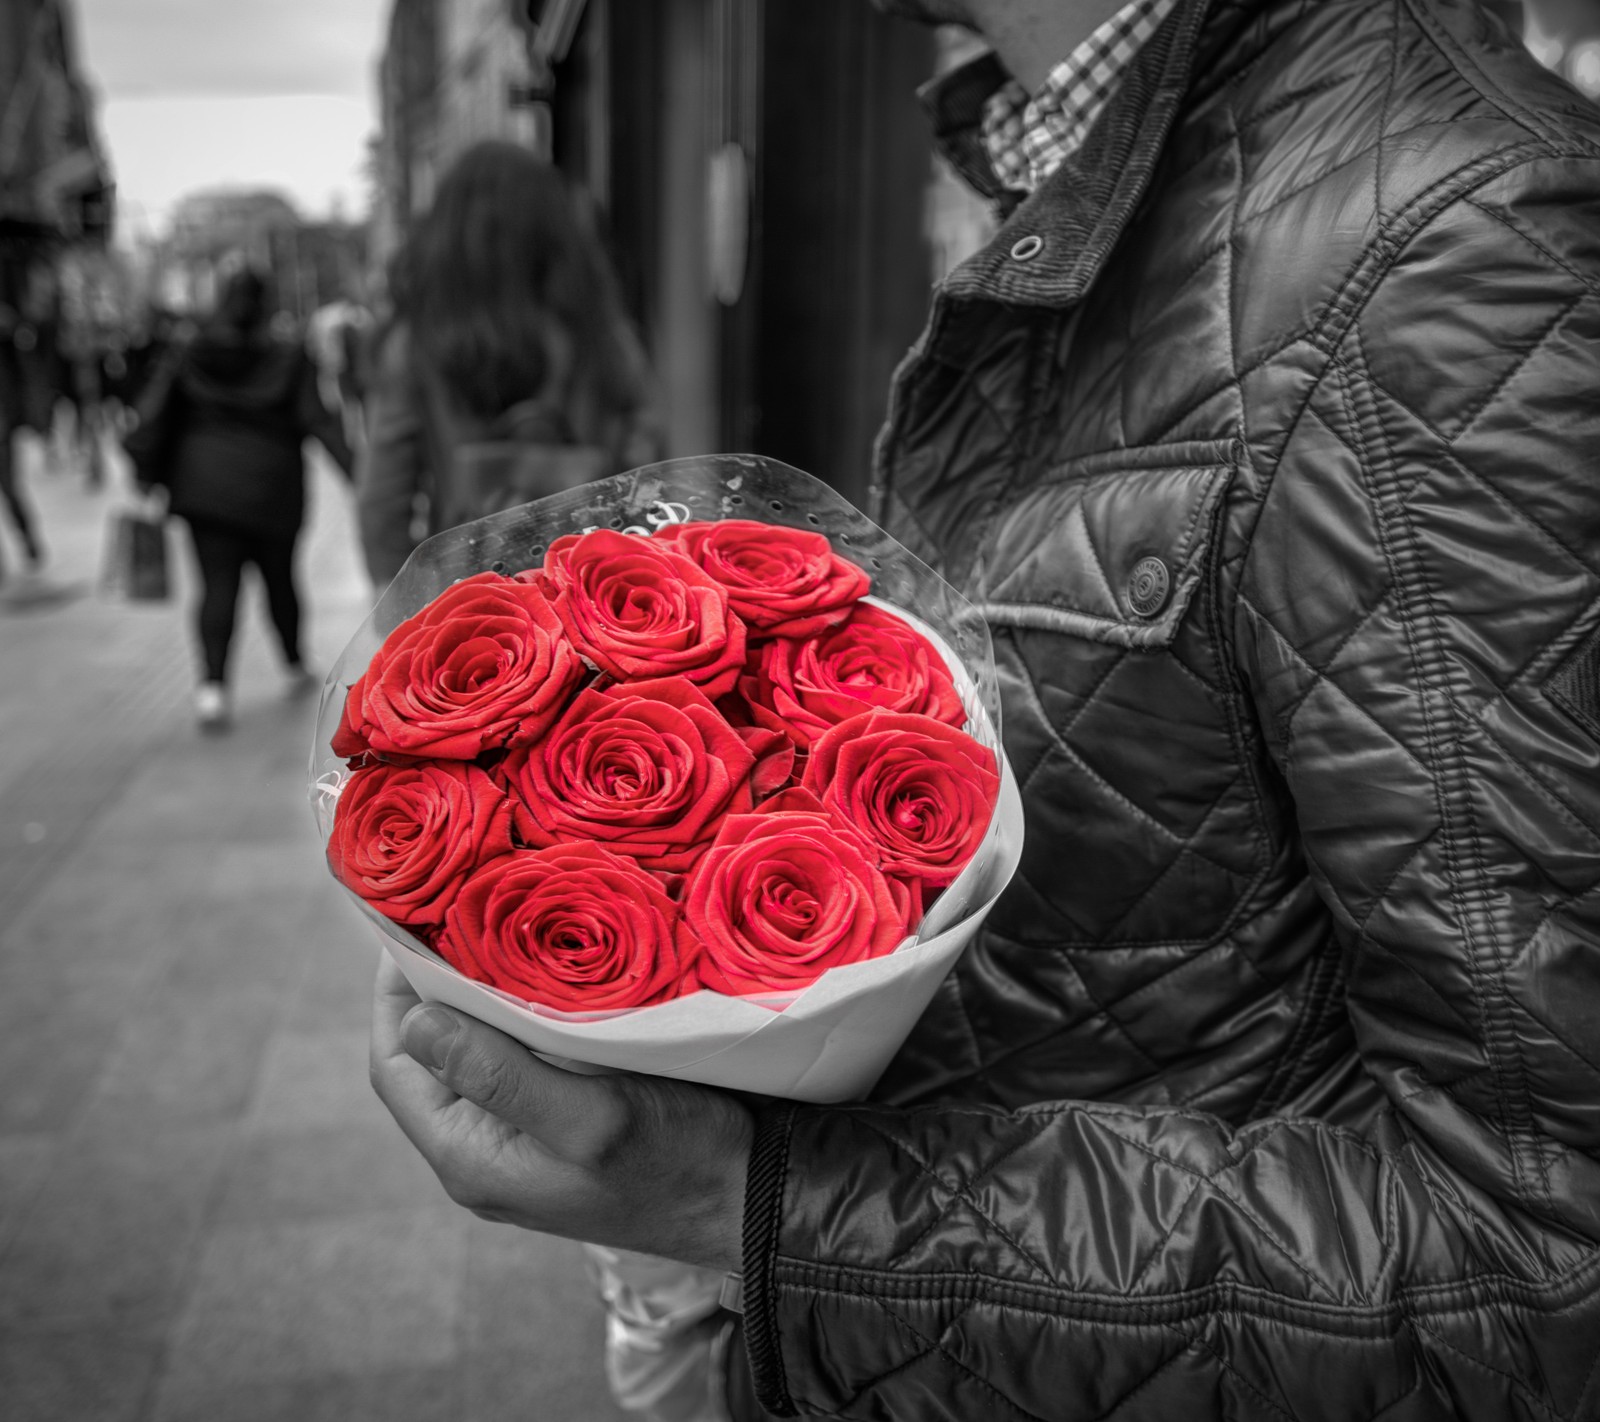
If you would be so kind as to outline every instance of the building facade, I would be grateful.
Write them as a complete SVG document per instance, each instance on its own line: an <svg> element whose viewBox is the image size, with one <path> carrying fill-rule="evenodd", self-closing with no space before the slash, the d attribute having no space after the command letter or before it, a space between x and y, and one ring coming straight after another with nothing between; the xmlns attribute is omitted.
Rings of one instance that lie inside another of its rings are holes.
<svg viewBox="0 0 1600 1422"><path fill-rule="evenodd" d="M920 329L934 275L982 237L982 216L937 176L915 90L941 62L933 35L881 17L866 3L820 5L802 0L394 0L381 68L379 260L388 257L411 215L425 207L438 173L470 142L490 136L522 142L552 158L591 198L661 385L671 454L747 450L786 460L860 499L892 369Z"/></svg>
<svg viewBox="0 0 1600 1422"><path fill-rule="evenodd" d="M63 293L63 269L92 250L103 258L112 223L113 189L109 166L99 139L89 87L79 66L70 0L5 0L0 5L0 439L18 425L48 428L57 394L67 380L70 340L62 321L71 314ZM95 271L94 261L80 261L73 273ZM78 280L73 294L88 285Z"/></svg>
<svg viewBox="0 0 1600 1422"><path fill-rule="evenodd" d="M0 8L0 234L13 241L105 241L111 226L113 191L109 167L97 134L92 98L78 61L70 0L7 0Z"/></svg>

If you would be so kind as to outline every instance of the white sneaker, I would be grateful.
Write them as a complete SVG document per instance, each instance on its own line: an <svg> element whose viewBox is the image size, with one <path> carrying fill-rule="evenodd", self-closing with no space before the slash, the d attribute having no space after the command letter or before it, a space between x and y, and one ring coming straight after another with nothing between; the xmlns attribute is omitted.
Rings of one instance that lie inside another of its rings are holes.
<svg viewBox="0 0 1600 1422"><path fill-rule="evenodd" d="M202 731L214 733L227 730L230 722L230 711L226 685L216 682L207 682L198 687L195 698L195 706L198 725Z"/></svg>

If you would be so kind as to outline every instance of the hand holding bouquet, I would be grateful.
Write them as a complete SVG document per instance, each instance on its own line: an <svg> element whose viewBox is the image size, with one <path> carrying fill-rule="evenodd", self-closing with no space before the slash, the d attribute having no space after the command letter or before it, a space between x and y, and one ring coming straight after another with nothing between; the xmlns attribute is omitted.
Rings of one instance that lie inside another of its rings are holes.
<svg viewBox="0 0 1600 1422"><path fill-rule="evenodd" d="M992 670L983 624L946 586L818 481L765 460L724 457L654 466L453 530L420 548L329 679L313 767L331 869L363 906L417 990L482 1017L546 1055L820 1100L859 1093L875 1079L1015 866L1020 816L994 733Z"/></svg>

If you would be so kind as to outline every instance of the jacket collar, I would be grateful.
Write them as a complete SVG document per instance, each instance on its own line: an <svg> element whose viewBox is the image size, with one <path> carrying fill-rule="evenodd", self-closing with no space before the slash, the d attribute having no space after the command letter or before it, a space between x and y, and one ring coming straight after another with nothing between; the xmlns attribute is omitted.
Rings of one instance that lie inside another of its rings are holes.
<svg viewBox="0 0 1600 1422"><path fill-rule="evenodd" d="M957 173L1001 210L1002 226L992 242L949 274L942 285L945 293L1018 305L1062 307L1077 301L1087 291L1141 199L1190 82L1201 29L1216 0L1181 0L1130 64L1117 91L1080 147L1031 195L1022 200L998 187L979 136L984 101L1008 76L991 52L924 86L919 95L932 118L936 141Z"/></svg>

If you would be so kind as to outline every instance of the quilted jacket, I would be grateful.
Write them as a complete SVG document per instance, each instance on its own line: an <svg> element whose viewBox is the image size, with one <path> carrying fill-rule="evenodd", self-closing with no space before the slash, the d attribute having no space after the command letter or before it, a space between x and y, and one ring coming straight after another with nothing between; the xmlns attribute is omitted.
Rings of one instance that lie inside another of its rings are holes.
<svg viewBox="0 0 1600 1422"><path fill-rule="evenodd" d="M772 1413L883 1419L1600 1419L1600 115L1464 0L1181 0L1074 161L1008 214L994 242L941 284L924 335L899 372L876 460L880 518L982 605L994 634L1009 756L1024 787L1028 831L1021 872L868 1105L773 1108L759 1119L746 1214L745 1340L758 1396ZM940 95L941 134L959 165L978 173L970 125L999 71L988 59L952 77Z"/></svg>

